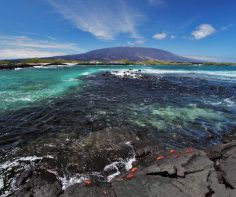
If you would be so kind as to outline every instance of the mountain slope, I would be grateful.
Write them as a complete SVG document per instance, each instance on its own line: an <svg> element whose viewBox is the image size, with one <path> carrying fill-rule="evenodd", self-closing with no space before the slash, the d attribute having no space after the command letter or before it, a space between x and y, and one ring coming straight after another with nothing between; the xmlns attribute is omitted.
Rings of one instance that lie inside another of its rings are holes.
<svg viewBox="0 0 236 197"><path fill-rule="evenodd" d="M132 61L156 60L162 61L181 62L200 62L197 60L195 60L176 55L170 52L158 49L153 48L133 47L116 47L112 48L107 48L95 50L83 54L73 55L54 57L57 58L61 58L67 60L80 60L89 61L93 60L104 61L110 61L126 59Z"/></svg>

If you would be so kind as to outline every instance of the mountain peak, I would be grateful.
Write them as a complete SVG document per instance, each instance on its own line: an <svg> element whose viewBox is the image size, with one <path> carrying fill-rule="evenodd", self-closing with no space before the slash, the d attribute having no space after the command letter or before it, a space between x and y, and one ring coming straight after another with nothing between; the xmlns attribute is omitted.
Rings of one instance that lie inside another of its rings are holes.
<svg viewBox="0 0 236 197"><path fill-rule="evenodd" d="M154 48L140 47L134 47L130 46L126 47L124 46L120 46L122 47L116 47L99 49L91 51L86 53L75 55L62 56L58 58L60 58L68 60L73 60L92 61L90 60L105 61L123 60L125 59L131 61L140 61L153 60L159 61L180 62L197 62L197 60L195 60L177 55L174 54L170 52L163 50Z"/></svg>

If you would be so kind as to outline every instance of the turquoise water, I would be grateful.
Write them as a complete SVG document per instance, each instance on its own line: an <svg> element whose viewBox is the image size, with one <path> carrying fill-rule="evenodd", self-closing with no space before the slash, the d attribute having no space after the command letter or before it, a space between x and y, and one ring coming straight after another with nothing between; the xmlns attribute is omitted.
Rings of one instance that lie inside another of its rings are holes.
<svg viewBox="0 0 236 197"><path fill-rule="evenodd" d="M71 87L79 86L81 82L79 78L82 76L96 72L98 70L95 68L78 67L68 68L64 67L62 68L39 68L23 69L12 71L0 71L0 111L15 109L17 109L29 106L34 105L40 102L50 102L51 99L59 97L66 93Z"/></svg>
<svg viewBox="0 0 236 197"><path fill-rule="evenodd" d="M10 110L18 109L34 105L41 102L49 102L56 98L60 97L66 94L71 88L76 87L80 88L82 85L81 77L101 72L115 70L121 71L131 69L142 69L143 73L155 73L161 75L170 74L181 75L190 75L194 77L210 78L208 79L235 81L236 79L236 67L230 66L181 66L171 66L161 65L159 66L80 66L66 67L44 68L39 68L23 69L12 71L4 70L0 71L0 112Z"/></svg>

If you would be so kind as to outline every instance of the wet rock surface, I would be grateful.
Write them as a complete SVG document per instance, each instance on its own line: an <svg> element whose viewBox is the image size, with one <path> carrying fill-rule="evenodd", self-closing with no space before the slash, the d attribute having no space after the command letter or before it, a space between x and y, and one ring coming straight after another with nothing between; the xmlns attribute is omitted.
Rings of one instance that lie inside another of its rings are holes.
<svg viewBox="0 0 236 197"><path fill-rule="evenodd" d="M190 148L177 150L172 150L164 152L155 152L156 147L140 147L135 151L146 153L148 148L150 154L143 154L136 163L137 169L132 178L128 178L127 173L123 173L118 177L109 183L105 183L92 181L88 183L84 182L72 185L63 191L60 182L55 175L49 172L45 171L29 172L22 174L20 178L17 182L19 189L9 196L33 196L37 197L46 196L52 196L69 197L84 196L88 197L99 196L123 197L127 196L134 197L170 197L174 196L181 197L234 197L236 194L236 186L235 182L236 172L236 142L232 142L204 151Z"/></svg>
<svg viewBox="0 0 236 197"><path fill-rule="evenodd" d="M11 195L9 196L22 197L28 197L32 196L43 197L54 197L59 196L60 192L61 194L62 192L61 184L59 180L57 180L56 175L46 171L35 171L31 177L29 173L27 178L23 173L22 178L24 179L28 179L23 185L22 181L20 184L21 185L17 191L16 191Z"/></svg>

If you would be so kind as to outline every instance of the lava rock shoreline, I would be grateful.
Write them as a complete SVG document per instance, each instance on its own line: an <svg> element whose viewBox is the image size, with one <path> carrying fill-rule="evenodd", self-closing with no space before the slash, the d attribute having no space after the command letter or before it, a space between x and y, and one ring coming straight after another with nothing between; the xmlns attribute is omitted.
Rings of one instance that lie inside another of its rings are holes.
<svg viewBox="0 0 236 197"><path fill-rule="evenodd" d="M190 148L178 150L171 150L161 153L157 151L157 146L153 145L149 146L139 145L135 147L137 161L131 171L125 174L124 173L117 177L110 183L99 183L88 180L82 183L72 185L63 191L61 184L55 174L44 170L40 170L32 172L26 171L15 181L19 188L15 192L8 196L24 197L28 196L41 197L74 197L81 196L92 197L96 196L123 197L127 196L134 197L170 197L174 196L179 197L232 197L236 196L236 140L225 144L214 147L205 151Z"/></svg>

